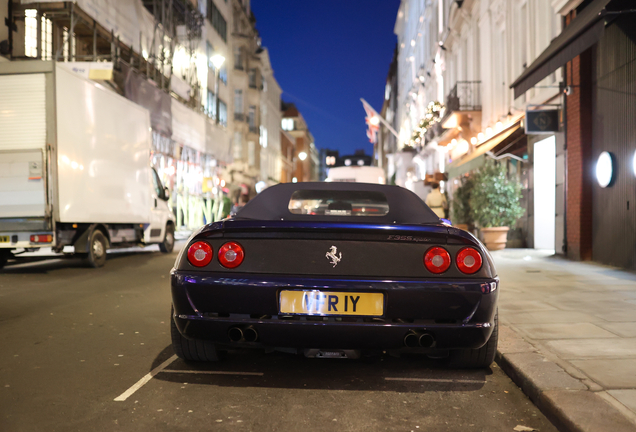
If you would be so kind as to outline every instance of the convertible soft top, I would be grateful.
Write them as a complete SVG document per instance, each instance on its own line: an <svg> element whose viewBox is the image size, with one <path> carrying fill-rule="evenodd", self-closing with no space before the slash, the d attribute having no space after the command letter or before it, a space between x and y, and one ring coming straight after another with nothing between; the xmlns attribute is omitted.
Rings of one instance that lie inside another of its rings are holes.
<svg viewBox="0 0 636 432"><path fill-rule="evenodd" d="M439 224L441 219L415 194L407 189L397 186L361 183L337 182L303 182L280 184L267 188L248 203L236 215L234 219L306 221L361 222L391 224ZM310 203L315 207L315 211L300 209L301 203ZM298 209L293 206L298 205Z"/></svg>

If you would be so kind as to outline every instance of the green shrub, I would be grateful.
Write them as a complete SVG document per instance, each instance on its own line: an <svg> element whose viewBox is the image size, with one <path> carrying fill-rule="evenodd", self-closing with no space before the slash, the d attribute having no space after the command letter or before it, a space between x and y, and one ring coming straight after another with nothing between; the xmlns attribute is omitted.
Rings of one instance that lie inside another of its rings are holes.
<svg viewBox="0 0 636 432"><path fill-rule="evenodd" d="M515 223L523 215L524 210L519 204L521 197L521 184L514 179L508 179L504 167L492 161L487 161L474 176L474 186L469 200L472 218L483 228L507 226L514 227Z"/></svg>
<svg viewBox="0 0 636 432"><path fill-rule="evenodd" d="M469 225L473 223L473 219L471 213L470 202L470 198L474 185L474 181L472 177L462 178L462 183L456 190L453 195L452 206L452 222L455 224L465 224Z"/></svg>

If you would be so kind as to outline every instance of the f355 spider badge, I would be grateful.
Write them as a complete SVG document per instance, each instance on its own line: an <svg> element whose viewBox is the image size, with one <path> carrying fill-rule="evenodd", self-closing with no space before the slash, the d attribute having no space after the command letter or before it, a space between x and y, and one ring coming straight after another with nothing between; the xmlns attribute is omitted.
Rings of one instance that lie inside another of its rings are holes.
<svg viewBox="0 0 636 432"><path fill-rule="evenodd" d="M342 253L337 251L337 247L335 246L331 246L331 250L330 251L326 253L326 258L330 260L330 263L333 264L334 269L341 260L342 258Z"/></svg>

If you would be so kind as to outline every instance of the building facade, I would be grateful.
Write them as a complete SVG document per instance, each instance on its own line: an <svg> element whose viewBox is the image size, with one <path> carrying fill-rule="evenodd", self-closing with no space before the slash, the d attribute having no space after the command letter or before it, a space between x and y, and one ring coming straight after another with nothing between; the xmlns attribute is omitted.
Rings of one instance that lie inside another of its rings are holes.
<svg viewBox="0 0 636 432"><path fill-rule="evenodd" d="M411 177L418 181L426 175L444 175L443 187L450 196L466 176L490 158L506 164L509 172L520 180L523 186L523 203L526 213L509 235L509 245L533 247L563 251L565 224L563 208L565 193L563 175L565 138L558 119L548 133L526 134L525 119L527 110L550 108L557 110L562 103L560 87L561 71L555 71L544 78L532 91L516 99L509 86L523 70L539 56L561 29L561 24L551 0L467 0L463 1L439 0L428 1L404 0L401 4L395 28L398 39L398 103L396 124L399 128L400 146L410 146L416 150ZM548 182L542 172L537 191L534 179L534 154L535 144L541 156L536 165L541 169L551 168ZM551 190L551 198L544 200L545 190Z"/></svg>
<svg viewBox="0 0 636 432"><path fill-rule="evenodd" d="M0 12L8 25L0 27L0 61L23 60L60 62L74 70L78 70L150 111L153 134L153 163L172 193L170 202L177 216L178 227L192 229L227 215L228 205L245 188L252 196L259 179L274 184L280 175L280 89L274 77L267 51L262 48L248 0L81 0L70 2L0 0Z"/></svg>
<svg viewBox="0 0 636 432"><path fill-rule="evenodd" d="M318 151L314 143L314 139L302 115L293 103L282 103L282 116L281 125L283 130L291 135L295 140L295 152L292 163L292 182L297 182L318 181L320 165Z"/></svg>
<svg viewBox="0 0 636 432"><path fill-rule="evenodd" d="M262 66L262 95L260 109L261 118L260 133L260 150L261 154L260 181L269 186L279 183L282 161L281 137L279 132L281 125L282 115L280 109L281 89L274 76L274 72L271 65L267 48L265 48L260 55Z"/></svg>

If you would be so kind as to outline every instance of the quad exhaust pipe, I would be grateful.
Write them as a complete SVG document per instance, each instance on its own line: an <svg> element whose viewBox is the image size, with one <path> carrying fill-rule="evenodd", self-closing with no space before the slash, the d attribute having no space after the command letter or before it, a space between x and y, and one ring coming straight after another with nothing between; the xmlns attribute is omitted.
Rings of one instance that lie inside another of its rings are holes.
<svg viewBox="0 0 636 432"><path fill-rule="evenodd" d="M228 331L228 336L231 342L255 342L258 338L258 334L257 330L253 327L249 326L243 329L236 327L231 327Z"/></svg>
<svg viewBox="0 0 636 432"><path fill-rule="evenodd" d="M428 348L432 347L435 342L434 338L431 334L427 332L422 332L410 330L404 338L404 344L406 347L413 348L419 347Z"/></svg>
<svg viewBox="0 0 636 432"><path fill-rule="evenodd" d="M255 328L251 326L249 326L243 330L243 336L246 342L255 342L258 338L258 334Z"/></svg>

